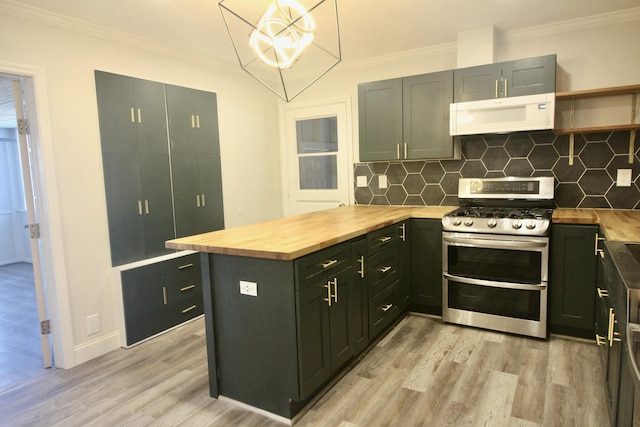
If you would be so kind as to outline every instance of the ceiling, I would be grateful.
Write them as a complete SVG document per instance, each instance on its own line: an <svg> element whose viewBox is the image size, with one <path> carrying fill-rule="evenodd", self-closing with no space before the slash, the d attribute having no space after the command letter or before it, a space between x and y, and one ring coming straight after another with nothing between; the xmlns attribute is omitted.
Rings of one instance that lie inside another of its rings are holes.
<svg viewBox="0 0 640 427"><path fill-rule="evenodd" d="M515 30L550 24L638 7L638 0L617 0L595 1L572 0L377 0L337 0L343 62L358 60L455 42L459 31L493 25L498 34ZM235 62L236 58L221 15L217 0L32 0L20 0L20 4L33 7L116 30L125 33L224 61ZM237 3L266 2L262 0L224 0L227 6ZM309 0L299 0L306 4Z"/></svg>

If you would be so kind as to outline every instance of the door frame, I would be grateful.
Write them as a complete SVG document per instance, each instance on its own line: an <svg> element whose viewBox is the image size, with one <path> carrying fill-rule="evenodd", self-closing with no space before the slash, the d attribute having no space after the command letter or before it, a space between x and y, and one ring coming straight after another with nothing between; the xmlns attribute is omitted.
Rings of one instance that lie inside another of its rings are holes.
<svg viewBox="0 0 640 427"><path fill-rule="evenodd" d="M352 116L353 114L350 97L342 97L310 102L280 104L279 116L281 179L282 203L282 208L283 216L292 216L289 189L289 179L292 167L297 169L297 165L292 165L289 159L286 130L287 126L286 120L287 112L306 109L336 106L344 103L346 134L345 149L347 168L346 172L348 189L347 188L348 204L350 205L354 204L354 199L353 182L354 178L353 167L353 137Z"/></svg>
<svg viewBox="0 0 640 427"><path fill-rule="evenodd" d="M46 78L44 69L0 61L0 73L22 79L24 102L27 108L26 117L30 121L31 174L33 181L33 191L36 198L36 209L40 226L40 250L42 277L45 286L44 296L51 327L51 339L54 356L54 366L67 369L75 366L73 331L65 265L66 265L62 235L62 226L56 180L55 165L47 98Z"/></svg>

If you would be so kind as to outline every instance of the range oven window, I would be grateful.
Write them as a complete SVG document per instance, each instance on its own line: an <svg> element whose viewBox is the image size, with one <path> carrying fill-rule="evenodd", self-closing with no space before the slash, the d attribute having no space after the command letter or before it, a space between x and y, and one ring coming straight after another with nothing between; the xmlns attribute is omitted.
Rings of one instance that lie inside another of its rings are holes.
<svg viewBox="0 0 640 427"><path fill-rule="evenodd" d="M541 275L542 269L542 253L538 251L517 250L509 249L499 249L448 245L448 273L455 276L502 282L530 284L539 284L543 281Z"/></svg>
<svg viewBox="0 0 640 427"><path fill-rule="evenodd" d="M540 291L532 291L492 287L468 284L457 282L453 280L449 280L448 285L448 302L449 308L521 319L539 321L541 312L540 307L541 302Z"/></svg>

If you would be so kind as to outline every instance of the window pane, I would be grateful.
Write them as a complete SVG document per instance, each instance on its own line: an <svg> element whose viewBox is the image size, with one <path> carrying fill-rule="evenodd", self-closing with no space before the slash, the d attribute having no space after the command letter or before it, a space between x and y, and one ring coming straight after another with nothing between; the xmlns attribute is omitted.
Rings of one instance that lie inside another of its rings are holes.
<svg viewBox="0 0 640 427"><path fill-rule="evenodd" d="M326 152L338 152L337 131L337 117L326 117L316 119L300 120L296 122L297 140L297 154L303 154Z"/></svg>
<svg viewBox="0 0 640 427"><path fill-rule="evenodd" d="M337 155L324 155L322 156L315 156L299 157L300 189L337 189Z"/></svg>

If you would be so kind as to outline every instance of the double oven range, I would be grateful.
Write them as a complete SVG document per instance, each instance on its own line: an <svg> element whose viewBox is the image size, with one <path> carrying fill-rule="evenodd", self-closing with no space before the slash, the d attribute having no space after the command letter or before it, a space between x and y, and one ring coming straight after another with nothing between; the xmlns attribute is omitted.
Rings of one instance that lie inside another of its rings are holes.
<svg viewBox="0 0 640 427"><path fill-rule="evenodd" d="M554 177L507 177L503 178L460 178L458 195L460 207L443 217L443 321L541 338L547 338L547 309L549 250L549 236L554 194Z"/></svg>

